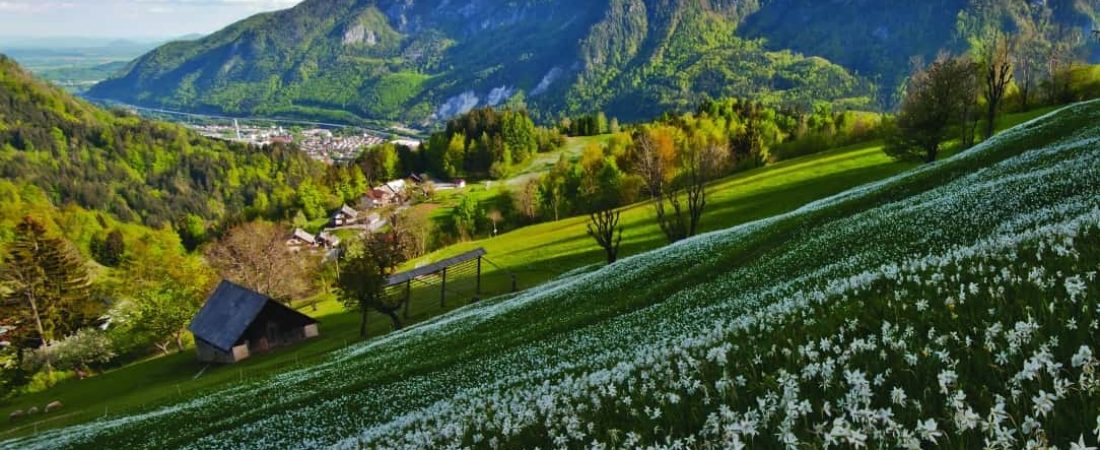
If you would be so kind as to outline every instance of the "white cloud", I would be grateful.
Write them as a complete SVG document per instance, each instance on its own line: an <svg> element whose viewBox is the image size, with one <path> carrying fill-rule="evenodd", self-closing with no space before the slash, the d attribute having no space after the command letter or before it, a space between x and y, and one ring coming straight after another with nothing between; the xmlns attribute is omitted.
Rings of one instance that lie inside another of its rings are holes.
<svg viewBox="0 0 1100 450"><path fill-rule="evenodd" d="M243 18L261 12L289 8L302 0L0 0L0 34L11 36L32 36L39 37L55 35L75 36L162 36L169 37L183 34L212 32Z"/></svg>

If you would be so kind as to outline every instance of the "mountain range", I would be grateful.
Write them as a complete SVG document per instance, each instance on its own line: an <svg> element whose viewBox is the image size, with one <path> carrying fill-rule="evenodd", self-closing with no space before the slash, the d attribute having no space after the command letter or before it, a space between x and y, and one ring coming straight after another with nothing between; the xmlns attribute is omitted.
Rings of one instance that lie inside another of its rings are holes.
<svg viewBox="0 0 1100 450"><path fill-rule="evenodd" d="M965 51L975 29L988 23L1011 31L1043 12L1051 25L1086 35L1097 21L1100 0L1054 0L1043 2L1008 0L488 0L307 0L290 9L257 15L198 40L168 43L134 61L117 75L91 89L89 96L148 106L239 115L288 116L355 122L375 120L421 123L440 120L481 105L523 104L542 120L600 110L628 121L693 106L705 97L748 96L771 102L811 107L817 101L844 108L882 109L891 107L914 58L930 59L941 50Z"/></svg>

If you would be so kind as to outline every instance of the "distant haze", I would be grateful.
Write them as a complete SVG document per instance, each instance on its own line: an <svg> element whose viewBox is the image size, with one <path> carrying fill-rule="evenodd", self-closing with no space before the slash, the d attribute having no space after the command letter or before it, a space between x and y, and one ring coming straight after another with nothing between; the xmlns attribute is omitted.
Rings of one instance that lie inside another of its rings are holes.
<svg viewBox="0 0 1100 450"><path fill-rule="evenodd" d="M127 38L135 40L155 40L195 34L207 34L220 29L234 22L257 13L288 8L297 4L301 0L0 0L0 45L30 38L71 37Z"/></svg>

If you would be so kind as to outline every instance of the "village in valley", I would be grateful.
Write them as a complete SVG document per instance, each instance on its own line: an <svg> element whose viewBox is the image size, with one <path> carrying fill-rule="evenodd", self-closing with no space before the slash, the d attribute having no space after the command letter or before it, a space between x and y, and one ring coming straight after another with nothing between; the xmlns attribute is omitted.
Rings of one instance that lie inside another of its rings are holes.
<svg viewBox="0 0 1100 450"><path fill-rule="evenodd" d="M413 185L403 179L397 179L383 184L364 193L358 205L353 206L345 204L330 214L329 221L319 233L312 234L301 228L295 228L287 242L287 247L296 252L306 249L322 249L328 252L327 257L336 257L335 252L342 240L336 234L349 233L364 235L376 233L384 229L388 223L384 213L407 208L411 199L411 189L423 189L419 184ZM423 180L418 175L410 179Z"/></svg>
<svg viewBox="0 0 1100 450"><path fill-rule="evenodd" d="M277 124L261 125L240 122L235 118L231 124L222 122L202 124L189 124L188 126L204 136L213 138L246 143L259 146L275 144L295 144L310 157L328 164L346 163L353 160L366 148L386 143L387 139L376 133L351 127L338 129L321 128L317 127L303 129L295 127L289 128ZM408 139L400 139L395 142L412 147L419 147L419 141Z"/></svg>

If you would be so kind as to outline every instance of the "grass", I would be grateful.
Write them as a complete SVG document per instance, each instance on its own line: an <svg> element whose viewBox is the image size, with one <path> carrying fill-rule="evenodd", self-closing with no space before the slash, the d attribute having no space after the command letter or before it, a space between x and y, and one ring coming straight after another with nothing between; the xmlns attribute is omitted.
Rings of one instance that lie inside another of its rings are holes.
<svg viewBox="0 0 1100 450"><path fill-rule="evenodd" d="M15 424L5 423L0 427L0 440L87 421L105 415L134 414L222 389L323 362L334 352L358 341L358 316L345 312L331 297L319 304L319 311L304 310L320 320L321 336L305 344L254 358L233 366L203 368L189 352L144 361L88 379L66 381L46 391L17 398L4 404L3 412L60 400L67 406L61 413ZM708 211L703 220L704 231L717 230L784 213L816 200L905 171L914 165L896 162L885 156L876 142L824 152L741 173L711 185ZM571 270L600 263L604 255L585 234L585 218L572 218L528 227L490 239L453 246L417 261L435 260L476 247L486 247L492 264L486 265L483 286L486 293L510 292L513 272L521 289L533 288ZM665 245L664 238L652 220L651 206L641 204L625 209L623 255L639 254ZM440 306L437 291L430 287L417 287L409 323L422 322L467 303L469 298L453 298L444 306ZM374 314L369 321L369 335L377 336L390 330L389 322ZM1043 113L1039 111L1007 118L1004 127ZM597 138L571 140L565 152L581 148ZM469 279L464 284L451 282L454 289L469 292Z"/></svg>
<svg viewBox="0 0 1100 450"><path fill-rule="evenodd" d="M590 145L601 145L607 142L613 136L609 134L603 135L567 138L565 146L557 151L537 154L523 167L518 169L506 183L513 188L520 188L529 181L544 173L550 171L563 155L569 161L574 162L579 159L584 149Z"/></svg>
<svg viewBox="0 0 1100 450"><path fill-rule="evenodd" d="M85 422L108 415L139 413L239 383L263 379L275 374L312 365L324 360L333 352L358 342L359 316L349 312L332 296L321 295L316 303L316 309L306 304L297 308L318 320L321 333L319 337L295 346L277 350L272 353L254 356L237 364L227 366L202 364L197 361L192 350L147 359L82 380L66 380L47 390L21 396L3 405L4 413L37 405L40 410L51 401L60 400L66 406L57 414L39 417L32 421L15 423L5 422L0 427L0 440L51 428ZM437 301L412 302L408 322L415 323L457 308L466 303L453 300L444 308ZM378 336L392 331L389 319L372 312L368 317L368 336Z"/></svg>
<svg viewBox="0 0 1100 450"><path fill-rule="evenodd" d="M12 448L479 448L588 447L594 442L608 448L785 448L780 437L802 447L1014 448L1028 438L1063 449L1079 437L1095 445L1091 430L1100 404L1097 349L1100 286L1091 281L1100 258L1100 156L1094 151L1100 135L1100 103L1072 107L1043 121L1020 128L972 151L778 215L641 254L594 272L567 277L514 296L488 300L334 354L322 363L234 386L142 415L117 417L0 444ZM975 421L998 417L997 426L983 427ZM1035 423L1017 434L1020 423Z"/></svg>

